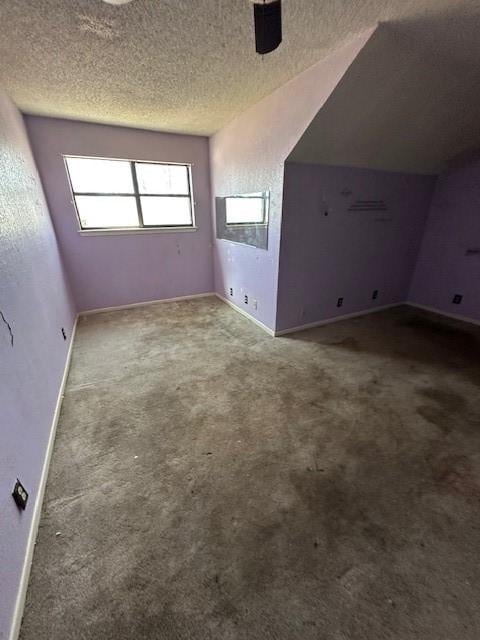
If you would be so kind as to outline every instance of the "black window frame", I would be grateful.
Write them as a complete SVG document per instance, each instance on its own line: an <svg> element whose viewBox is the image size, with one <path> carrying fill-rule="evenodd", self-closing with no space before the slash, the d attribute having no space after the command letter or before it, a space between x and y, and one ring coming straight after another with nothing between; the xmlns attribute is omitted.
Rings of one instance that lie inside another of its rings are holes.
<svg viewBox="0 0 480 640"><path fill-rule="evenodd" d="M119 158L108 158L96 156L84 156L65 154L63 157L70 189L80 231L104 232L125 231L164 230L187 229L196 229L193 193L192 170L192 164L185 163L143 160L135 160ZM131 172L133 187L133 193L117 192L82 192L74 190L67 161L71 158L76 159L81 158L91 160L102 160L129 163ZM138 220L138 226L98 227L83 227L77 205L76 196L113 197L135 197ZM188 194L177 194L165 193L161 194L145 193L140 193L138 185L136 166L141 164L171 166L181 166L187 168ZM149 225L144 223L141 200L144 197L175 197L188 198L191 224L165 225Z"/></svg>

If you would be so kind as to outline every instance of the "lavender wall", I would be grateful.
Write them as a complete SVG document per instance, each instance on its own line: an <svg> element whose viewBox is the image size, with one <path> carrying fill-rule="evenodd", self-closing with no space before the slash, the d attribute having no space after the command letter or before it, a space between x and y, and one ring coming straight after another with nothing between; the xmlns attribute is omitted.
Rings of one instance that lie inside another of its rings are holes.
<svg viewBox="0 0 480 640"><path fill-rule="evenodd" d="M376 307L405 301L417 254L435 180L432 176L392 173L372 170L289 163L285 167L284 197L278 299L277 331ZM349 212L348 207L356 200L384 200L388 209L383 212ZM344 298L343 307L336 307L339 296ZM378 289L378 298L373 302L371 293Z"/></svg>
<svg viewBox="0 0 480 640"><path fill-rule="evenodd" d="M210 140L210 158L213 196L225 196L243 193L271 190L268 250L258 249L224 240L214 240L214 266L215 292L229 299L273 330L276 320L277 288L282 202L283 174L283 163L307 126L328 97L358 53L368 40L373 30L369 30L295 78L239 116ZM258 302L258 308L244 304L243 298L246 292L251 303L255 298ZM232 299L227 293L230 287L235 291Z"/></svg>
<svg viewBox="0 0 480 640"><path fill-rule="evenodd" d="M457 162L439 178L435 190L409 297L411 302L428 306L441 312L457 314L480 322L480 152L466 160ZM464 295L461 305L451 303L455 294ZM468 249L478 250L478 254L466 255Z"/></svg>
<svg viewBox="0 0 480 640"><path fill-rule="evenodd" d="M64 276L56 240L20 113L6 95L0 94L0 305L3 317L0 321L0 541L0 638L7 638L9 631L43 464L75 316L74 308ZM10 495L17 476L22 480L30 494L26 512L19 512ZM69 339L64 342L61 331L63 326Z"/></svg>
<svg viewBox="0 0 480 640"><path fill-rule="evenodd" d="M162 133L64 120L27 116L26 123L46 194L58 239L62 250L77 307L80 311L209 292L213 290L213 274L211 256L212 225L209 175L208 138ZM65 172L62 154L192 163L193 186L197 231L88 235L79 235L77 221Z"/></svg>

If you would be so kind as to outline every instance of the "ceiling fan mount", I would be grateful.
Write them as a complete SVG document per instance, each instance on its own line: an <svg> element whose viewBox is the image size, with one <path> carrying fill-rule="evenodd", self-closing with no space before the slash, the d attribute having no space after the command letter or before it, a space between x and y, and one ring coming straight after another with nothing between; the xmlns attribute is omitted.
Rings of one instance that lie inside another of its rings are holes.
<svg viewBox="0 0 480 640"><path fill-rule="evenodd" d="M254 14L255 36L255 42L256 52L261 55L269 53L277 48L280 44L282 40L282 21L281 0L266 0L260 1L250 0L253 4ZM102 0L110 5L125 5L133 0Z"/></svg>

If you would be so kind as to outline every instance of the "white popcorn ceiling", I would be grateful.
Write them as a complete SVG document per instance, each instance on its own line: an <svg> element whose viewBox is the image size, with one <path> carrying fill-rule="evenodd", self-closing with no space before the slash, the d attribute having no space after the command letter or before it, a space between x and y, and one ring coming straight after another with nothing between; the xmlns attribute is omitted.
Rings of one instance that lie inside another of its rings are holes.
<svg viewBox="0 0 480 640"><path fill-rule="evenodd" d="M255 53L252 6L249 0L138 0L116 7L99 0L0 0L0 84L24 112L178 132L208 134L215 132L241 112L343 43L352 36L380 21L392 21L426 46L462 61L477 63L480 56L479 1L472 0L283 0L283 42L278 50L262 58Z"/></svg>

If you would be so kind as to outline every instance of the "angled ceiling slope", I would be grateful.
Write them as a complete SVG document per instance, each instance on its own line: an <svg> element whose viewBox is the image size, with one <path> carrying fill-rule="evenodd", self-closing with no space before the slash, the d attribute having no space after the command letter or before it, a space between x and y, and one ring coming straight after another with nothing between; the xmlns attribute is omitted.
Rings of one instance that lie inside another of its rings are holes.
<svg viewBox="0 0 480 640"><path fill-rule="evenodd" d="M242 175L252 177L251 167L257 167L257 171L269 172L273 166L282 165L303 134L359 53L375 32L375 26L349 40L325 58L310 67L245 111L212 136L210 145L213 175L222 175L225 188L220 188L220 192L228 193L235 182L239 190L238 178ZM244 186L247 190L252 187Z"/></svg>
<svg viewBox="0 0 480 640"><path fill-rule="evenodd" d="M434 55L433 49L428 50L405 34L399 26L383 24L379 27L360 52L290 154L288 160L299 162L357 167L394 171L430 174L438 173L453 156L480 145L480 77L477 69L464 63Z"/></svg>

